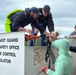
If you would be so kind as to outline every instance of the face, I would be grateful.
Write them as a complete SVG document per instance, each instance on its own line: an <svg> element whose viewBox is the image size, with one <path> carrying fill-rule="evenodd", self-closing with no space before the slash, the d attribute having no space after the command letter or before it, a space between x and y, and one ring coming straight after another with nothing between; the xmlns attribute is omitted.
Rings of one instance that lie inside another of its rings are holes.
<svg viewBox="0 0 76 75"><path fill-rule="evenodd" d="M75 30L76 32L76 27Z"/></svg>
<svg viewBox="0 0 76 75"><path fill-rule="evenodd" d="M44 13L44 9L42 9L42 12L45 17L49 15Z"/></svg>
<svg viewBox="0 0 76 75"><path fill-rule="evenodd" d="M38 14L34 13L33 17L36 18L38 18Z"/></svg>
<svg viewBox="0 0 76 75"><path fill-rule="evenodd" d="M30 13L30 14L33 18L37 18L38 16L39 15L33 12Z"/></svg>

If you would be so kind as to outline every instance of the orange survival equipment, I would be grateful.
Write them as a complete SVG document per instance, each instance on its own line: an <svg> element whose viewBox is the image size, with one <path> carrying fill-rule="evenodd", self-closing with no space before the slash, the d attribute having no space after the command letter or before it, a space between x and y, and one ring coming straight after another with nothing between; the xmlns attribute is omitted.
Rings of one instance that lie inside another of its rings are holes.
<svg viewBox="0 0 76 75"><path fill-rule="evenodd" d="M39 36L31 35L25 34L25 40L26 42L30 40L37 39L41 37Z"/></svg>

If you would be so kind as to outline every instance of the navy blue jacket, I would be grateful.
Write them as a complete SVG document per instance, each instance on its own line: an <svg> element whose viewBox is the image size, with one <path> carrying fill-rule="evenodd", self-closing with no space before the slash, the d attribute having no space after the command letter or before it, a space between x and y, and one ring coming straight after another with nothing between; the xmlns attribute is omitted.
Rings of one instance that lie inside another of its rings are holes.
<svg viewBox="0 0 76 75"><path fill-rule="evenodd" d="M11 29L14 31L18 31L19 26L20 27L24 27L31 23L33 23L35 27L43 33L45 30L44 28L40 26L38 21L37 20L37 19L32 18L30 15L30 9L27 9L29 10L19 12L13 15L13 18L11 15L10 19L12 20ZM12 18L11 19L11 17L12 17Z"/></svg>
<svg viewBox="0 0 76 75"><path fill-rule="evenodd" d="M37 19L38 19L39 23L40 24L44 23L43 26L43 27L48 26L48 28L50 32L53 31L54 31L54 24L51 12L50 13L49 15L45 17L46 16L43 16L42 12L42 8L39 8L39 13L40 13ZM32 24L33 29L34 27L34 25Z"/></svg>

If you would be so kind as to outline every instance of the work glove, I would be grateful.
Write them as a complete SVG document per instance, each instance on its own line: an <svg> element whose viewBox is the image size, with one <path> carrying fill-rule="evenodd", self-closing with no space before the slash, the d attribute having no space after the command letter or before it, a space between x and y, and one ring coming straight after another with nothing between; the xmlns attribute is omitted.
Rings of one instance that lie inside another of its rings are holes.
<svg viewBox="0 0 76 75"><path fill-rule="evenodd" d="M48 68L46 66L42 66L41 71L43 71L46 75L46 72Z"/></svg>

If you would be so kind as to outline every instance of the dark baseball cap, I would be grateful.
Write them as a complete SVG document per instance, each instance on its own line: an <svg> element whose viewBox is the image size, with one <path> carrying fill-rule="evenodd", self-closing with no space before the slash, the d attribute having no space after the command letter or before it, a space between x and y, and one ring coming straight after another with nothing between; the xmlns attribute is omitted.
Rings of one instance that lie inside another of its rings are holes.
<svg viewBox="0 0 76 75"><path fill-rule="evenodd" d="M37 14L39 14L39 11L37 7L33 7L29 9L31 10L31 11Z"/></svg>
<svg viewBox="0 0 76 75"><path fill-rule="evenodd" d="M48 5L46 5L43 7L44 11L45 14L49 14L50 12L50 6Z"/></svg>

